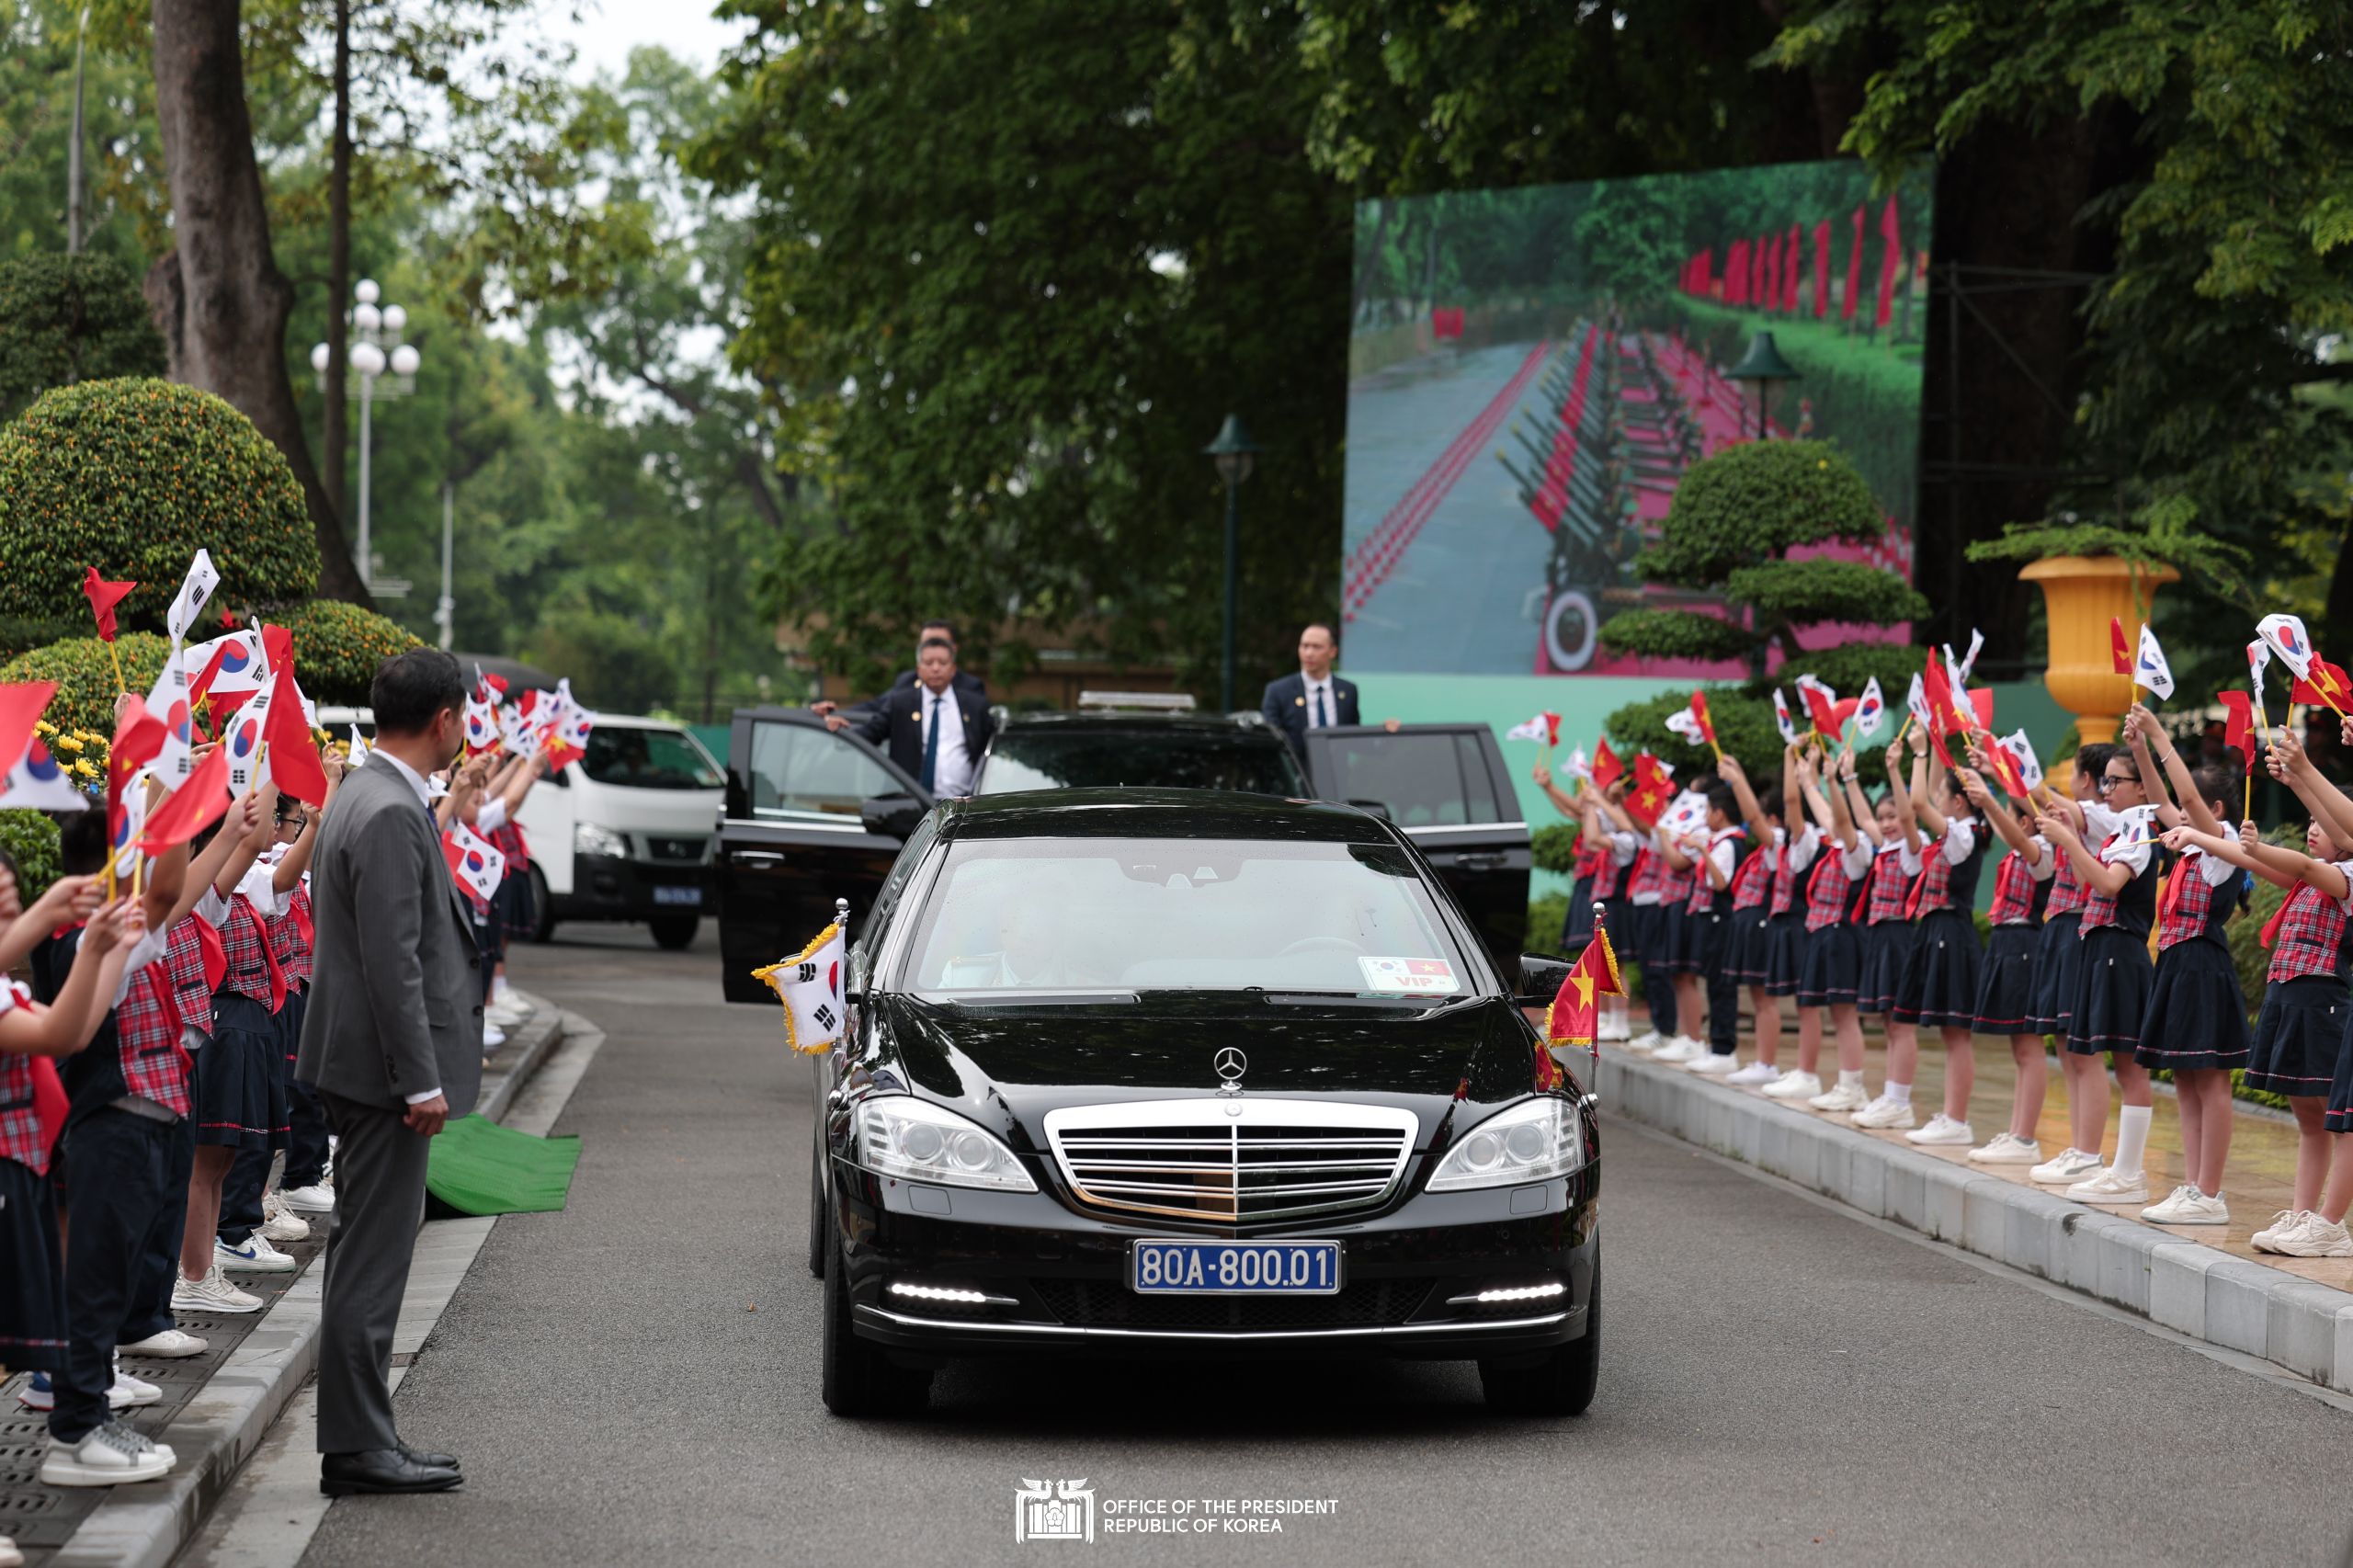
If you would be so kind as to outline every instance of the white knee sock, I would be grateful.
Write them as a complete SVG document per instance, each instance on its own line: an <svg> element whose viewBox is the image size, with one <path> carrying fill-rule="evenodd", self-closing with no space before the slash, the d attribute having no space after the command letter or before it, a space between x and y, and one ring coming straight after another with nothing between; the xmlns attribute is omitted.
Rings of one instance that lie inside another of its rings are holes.
<svg viewBox="0 0 2353 1568"><path fill-rule="evenodd" d="M2138 1175L2142 1173L2145 1148L2153 1117L2153 1108L2126 1105L2120 1110L2118 1151L2113 1169L2122 1175Z"/></svg>

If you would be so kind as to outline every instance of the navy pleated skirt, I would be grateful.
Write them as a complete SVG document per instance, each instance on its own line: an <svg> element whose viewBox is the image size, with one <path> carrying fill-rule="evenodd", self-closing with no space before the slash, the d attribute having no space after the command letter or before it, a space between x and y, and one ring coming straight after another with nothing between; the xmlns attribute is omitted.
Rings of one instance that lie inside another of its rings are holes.
<svg viewBox="0 0 2353 1568"><path fill-rule="evenodd" d="M2325 1124L2328 1131L2336 1133L2353 1133L2353 1015L2349 1015L2347 1030L2340 1040L2336 1063L2325 1117Z"/></svg>
<svg viewBox="0 0 2353 1568"><path fill-rule="evenodd" d="M1795 999L1802 1007L1855 1004L1858 1000L1862 964L1861 947L1857 928L1841 921L1804 934L1802 956Z"/></svg>
<svg viewBox="0 0 2353 1568"><path fill-rule="evenodd" d="M2027 1017L2027 1030L2066 1039L2072 1019L2082 945L2078 911L2046 918L2036 950L2031 996Z"/></svg>
<svg viewBox="0 0 2353 1568"><path fill-rule="evenodd" d="M2194 937L2163 951L2156 960L2150 998L2135 1060L2149 1069L2188 1070L2233 1069L2246 1066L2250 1057L2244 994L2229 951L2219 942Z"/></svg>
<svg viewBox="0 0 2353 1568"><path fill-rule="evenodd" d="M1918 936L1917 928L1906 920L1892 919L1863 926L1859 933L1860 969L1858 1000L1859 1008L1865 1013L1889 1013L1894 1007L1904 971Z"/></svg>
<svg viewBox="0 0 2353 1568"><path fill-rule="evenodd" d="M1572 952L1582 949L1591 938L1593 914L1591 894L1594 880L1591 876L1578 878L1572 889L1560 944L1562 952ZM501 893L506 892L502 883Z"/></svg>
<svg viewBox="0 0 2353 1568"><path fill-rule="evenodd" d="M2145 937L2117 926L2101 926L2082 934L2074 1004L2065 1044L2068 1052L2090 1055L2135 1051L2143 1036L2154 976Z"/></svg>
<svg viewBox="0 0 2353 1568"><path fill-rule="evenodd" d="M2008 1035L2042 1031L2030 1026L2037 957L2040 943L2041 928L2031 925L2006 925L1993 929L1981 969L1972 1029L1980 1034Z"/></svg>
<svg viewBox="0 0 2353 1568"><path fill-rule="evenodd" d="M2268 985L2255 1029L2245 1081L2250 1086L2286 1096L2313 1097L2331 1096L2341 1076L2339 1063L2353 1010L2346 983L2330 976L2310 976Z"/></svg>
<svg viewBox="0 0 2353 1568"><path fill-rule="evenodd" d="M1918 937L1904 968L1891 1017L1897 1021L1933 1028L1973 1027L1983 953L1972 916L1967 910L1942 908L1923 915L1917 924Z"/></svg>
<svg viewBox="0 0 2353 1568"><path fill-rule="evenodd" d="M1768 926L1768 975L1764 983L1768 994L1779 996L1795 996L1800 987L1803 953L1806 944L1803 910L1795 908L1769 920Z"/></svg>
<svg viewBox="0 0 2353 1568"><path fill-rule="evenodd" d="M1763 985L1768 977L1771 947L1767 907L1761 904L1733 913L1728 918L1731 934L1725 949L1724 972L1742 984Z"/></svg>
<svg viewBox="0 0 2353 1568"><path fill-rule="evenodd" d="M266 1151L284 1145L289 1123L288 1074L277 1020L266 1004L224 990L214 994L214 1028L205 1046L196 1053L192 1093L196 1143Z"/></svg>
<svg viewBox="0 0 2353 1568"><path fill-rule="evenodd" d="M1692 917L1684 904L1663 905L1660 918L1659 967L1667 973L1698 973L1699 966Z"/></svg>

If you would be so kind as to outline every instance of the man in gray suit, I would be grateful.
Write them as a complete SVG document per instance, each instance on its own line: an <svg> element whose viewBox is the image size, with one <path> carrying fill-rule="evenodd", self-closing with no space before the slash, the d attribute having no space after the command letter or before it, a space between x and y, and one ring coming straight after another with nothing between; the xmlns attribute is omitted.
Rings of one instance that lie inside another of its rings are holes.
<svg viewBox="0 0 2353 1568"><path fill-rule="evenodd" d="M375 749L343 785L319 832L312 867L315 971L295 1076L316 1089L337 1140L335 1225L326 1253L318 1374L318 1437L324 1494L433 1492L460 1484L456 1458L410 1449L396 1437L387 1381L393 1333L423 1214L429 1139L473 1107L479 1090L484 988L470 916L446 865L425 777L453 761L460 747L465 680L455 659L438 650L415 650L384 662L372 683Z"/></svg>

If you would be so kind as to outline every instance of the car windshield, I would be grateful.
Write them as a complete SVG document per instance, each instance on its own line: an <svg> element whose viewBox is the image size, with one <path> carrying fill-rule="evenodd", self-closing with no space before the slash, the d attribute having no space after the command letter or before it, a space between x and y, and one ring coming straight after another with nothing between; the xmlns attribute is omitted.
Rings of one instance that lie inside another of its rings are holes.
<svg viewBox="0 0 2353 1568"><path fill-rule="evenodd" d="M600 785L664 790L702 790L722 788L724 778L711 757L689 733L676 730L601 726L590 731L581 764L589 779Z"/></svg>
<svg viewBox="0 0 2353 1568"><path fill-rule="evenodd" d="M1053 992L1262 989L1269 993L1342 994L1404 1000L1442 998L1472 990L1477 979L1449 935L1427 886L1404 851L1392 845L1209 839L1086 838L963 841L950 846L911 940L902 984L916 992L994 997Z"/></svg>
<svg viewBox="0 0 2353 1568"><path fill-rule="evenodd" d="M1011 728L995 742L976 790L983 795L1039 789L1081 787L1196 788L1303 798L1310 792L1287 744L1271 733L1261 732L1108 730Z"/></svg>

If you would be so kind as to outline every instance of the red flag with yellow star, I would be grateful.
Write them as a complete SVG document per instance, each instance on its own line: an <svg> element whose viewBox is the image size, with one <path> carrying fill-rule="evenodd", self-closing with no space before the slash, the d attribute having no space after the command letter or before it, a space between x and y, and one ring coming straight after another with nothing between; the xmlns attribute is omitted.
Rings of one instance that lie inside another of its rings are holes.
<svg viewBox="0 0 2353 1568"><path fill-rule="evenodd" d="M1603 923L1597 919L1593 938L1570 971L1547 1012L1546 1034L1550 1044L1591 1047L1595 1043L1600 994L1623 994L1623 984L1613 949Z"/></svg>
<svg viewBox="0 0 2353 1568"><path fill-rule="evenodd" d="M1671 781L1654 756L1647 751L1637 755L1634 769L1634 787L1623 801L1627 810L1645 829L1653 826L1675 793Z"/></svg>

